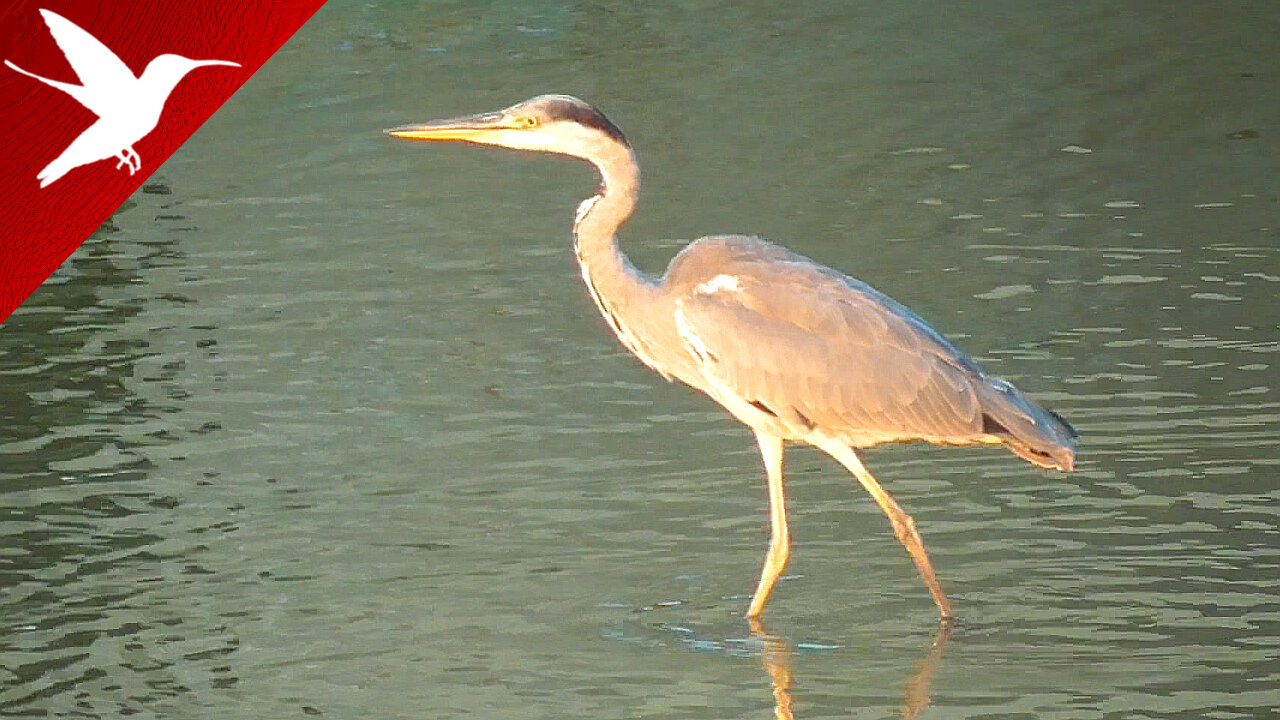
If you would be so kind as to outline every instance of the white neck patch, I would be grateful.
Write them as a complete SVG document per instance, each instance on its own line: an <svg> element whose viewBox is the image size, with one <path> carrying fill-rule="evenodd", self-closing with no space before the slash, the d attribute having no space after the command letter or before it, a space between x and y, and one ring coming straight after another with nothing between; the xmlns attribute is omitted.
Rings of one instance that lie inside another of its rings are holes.
<svg viewBox="0 0 1280 720"><path fill-rule="evenodd" d="M575 213L574 226L575 230L582 222L598 201L602 199L602 195L595 195L586 199L580 203Z"/></svg>

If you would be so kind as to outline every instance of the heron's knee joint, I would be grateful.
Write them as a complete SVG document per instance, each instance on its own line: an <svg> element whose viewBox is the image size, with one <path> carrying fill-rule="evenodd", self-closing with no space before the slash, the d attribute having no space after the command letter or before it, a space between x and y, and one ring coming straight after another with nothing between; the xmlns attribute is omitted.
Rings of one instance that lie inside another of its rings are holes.
<svg viewBox="0 0 1280 720"><path fill-rule="evenodd" d="M905 543L911 540L919 541L919 536L915 528L915 524L913 518L905 514L892 523L896 538L901 542Z"/></svg>

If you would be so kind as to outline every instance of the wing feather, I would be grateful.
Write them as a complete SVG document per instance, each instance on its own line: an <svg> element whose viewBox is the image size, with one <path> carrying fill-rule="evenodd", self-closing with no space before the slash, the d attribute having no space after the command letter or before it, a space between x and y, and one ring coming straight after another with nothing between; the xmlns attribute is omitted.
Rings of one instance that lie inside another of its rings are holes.
<svg viewBox="0 0 1280 720"><path fill-rule="evenodd" d="M981 408L974 386L977 366L910 311L863 284L788 253L720 267L737 281L732 286L703 283L689 287L677 304L687 339L696 339L702 372L719 387L750 403L759 403L781 417L801 416L827 432L856 444L915 438L943 441L971 440L982 431Z"/></svg>

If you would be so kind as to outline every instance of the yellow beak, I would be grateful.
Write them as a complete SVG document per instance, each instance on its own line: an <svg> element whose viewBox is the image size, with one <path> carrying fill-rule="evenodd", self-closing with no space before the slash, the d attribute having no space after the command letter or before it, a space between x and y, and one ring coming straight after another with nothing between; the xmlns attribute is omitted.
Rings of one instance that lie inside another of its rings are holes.
<svg viewBox="0 0 1280 720"><path fill-rule="evenodd" d="M510 129L509 119L499 112L475 115L389 129L385 131L388 135L413 140L440 141L464 141L479 142L481 138L497 130Z"/></svg>

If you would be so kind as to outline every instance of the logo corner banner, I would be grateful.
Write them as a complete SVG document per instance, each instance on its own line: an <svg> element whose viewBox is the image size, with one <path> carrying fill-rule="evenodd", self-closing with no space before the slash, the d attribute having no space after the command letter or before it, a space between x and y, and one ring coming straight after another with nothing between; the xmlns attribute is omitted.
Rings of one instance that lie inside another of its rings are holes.
<svg viewBox="0 0 1280 720"><path fill-rule="evenodd" d="M0 156L5 160L0 184L0 324L117 209L324 4L324 0L277 0L268 4L245 0L199 0L181 3L147 0L102 4L55 0L18 2L0 14L0 116L6 130L0 137Z"/></svg>

